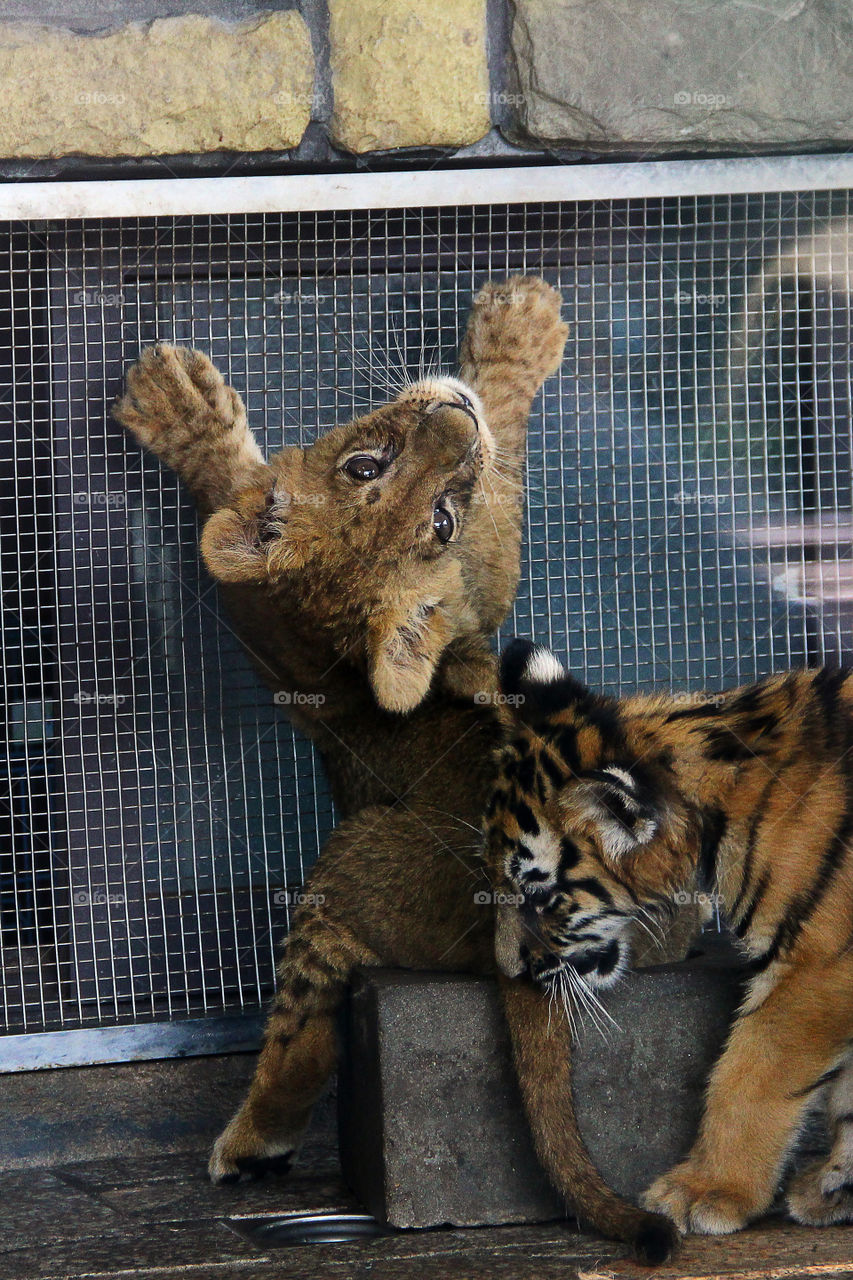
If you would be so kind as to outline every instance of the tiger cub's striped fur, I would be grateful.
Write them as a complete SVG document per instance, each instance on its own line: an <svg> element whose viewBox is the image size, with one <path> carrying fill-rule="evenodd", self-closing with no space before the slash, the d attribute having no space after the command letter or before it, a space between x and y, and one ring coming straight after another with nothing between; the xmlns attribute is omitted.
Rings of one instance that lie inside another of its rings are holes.
<svg viewBox="0 0 853 1280"><path fill-rule="evenodd" d="M681 1229L720 1234L737 1229L769 1207L804 1114L823 1086L829 1085L834 1142L830 1156L801 1173L788 1190L788 1205L799 1221L821 1223L853 1219L853 681L846 670L792 671L719 695L639 695L619 700L592 693L569 675L549 651L518 640L507 648L501 669L509 730L485 824L485 853L495 890L502 894L496 932L496 958L505 975L528 975L542 984L610 986L628 963L632 929L645 913L661 912L697 882L714 890L751 963L747 991L724 1051L711 1076L699 1136L687 1159L652 1184L645 1202L669 1215Z"/></svg>

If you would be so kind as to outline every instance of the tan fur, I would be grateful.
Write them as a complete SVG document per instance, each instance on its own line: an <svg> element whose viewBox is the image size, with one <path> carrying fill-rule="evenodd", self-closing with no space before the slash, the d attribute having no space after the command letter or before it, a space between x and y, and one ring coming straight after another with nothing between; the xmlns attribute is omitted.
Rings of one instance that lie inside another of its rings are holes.
<svg viewBox="0 0 853 1280"><path fill-rule="evenodd" d="M187 479L207 520L201 537L205 562L223 588L231 616L258 671L273 688L318 696L292 705L293 719L318 742L343 821L328 842L306 888L318 901L296 912L279 967L279 981L254 1082L245 1103L216 1143L209 1167L214 1182L227 1181L293 1155L335 1059L333 1016L354 967L371 964L493 973L491 910L476 903L484 882L476 848L478 823L492 781L498 724L488 700L496 688L496 666L487 639L510 607L518 580L525 431L531 402L543 380L559 365L567 331L559 316L560 297L540 279L518 278L510 286L486 285L475 301L462 348L461 374L474 410L458 402L459 384L428 380L360 420L328 431L307 449L287 449L259 464L245 438L241 405L200 355L163 348L143 355L117 417ZM657 1220L608 1196L577 1137L557 1185L576 1211L606 1232L633 1239ZM512 1039L530 1046L548 1029L547 1000L537 996L519 1010L511 998L507 1010ZM370 449L397 453L382 481L353 484L340 472L343 458ZM452 540L442 546L431 527L433 504L443 495L458 521ZM560 1079L550 1111L563 1114L562 1132L572 1134L574 1118ZM195 400L186 384L197 379Z"/></svg>
<svg viewBox="0 0 853 1280"><path fill-rule="evenodd" d="M848 1055L853 1033L853 684L842 671L792 672L720 695L631 697L618 701L590 694L563 672L547 682L529 680L530 658L517 644L504 665L504 688L525 701L512 717L487 827L488 866L495 887L524 897L516 910L524 927L517 956L507 954L507 930L499 954L506 970L526 968L546 986L564 979L587 988L611 984L624 967L626 945L633 922L655 920L683 895L695 893L698 873L728 915L755 969L724 1053L711 1076L700 1133L688 1159L653 1183L645 1204L669 1215L682 1231L732 1232L769 1207L806 1110L830 1073L841 1067L829 1105L835 1136L831 1156L798 1178L791 1190L791 1209L802 1221L827 1222L850 1218L853 1166L853 1092ZM555 863L553 839L565 842Z"/></svg>

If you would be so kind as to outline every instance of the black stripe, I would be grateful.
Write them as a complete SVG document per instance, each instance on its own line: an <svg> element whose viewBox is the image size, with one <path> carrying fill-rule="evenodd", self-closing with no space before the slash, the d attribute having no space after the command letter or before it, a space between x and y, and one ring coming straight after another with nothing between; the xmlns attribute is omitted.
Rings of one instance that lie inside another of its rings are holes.
<svg viewBox="0 0 853 1280"><path fill-rule="evenodd" d="M745 715L753 714L759 710L767 687L766 682L760 682L747 687L733 698L726 706L726 711Z"/></svg>
<svg viewBox="0 0 853 1280"><path fill-rule="evenodd" d="M718 808L713 808L702 813L700 819L701 824L700 847L698 867L700 887L710 890L715 887L717 876L717 856L720 844L727 829L728 819L724 811Z"/></svg>
<svg viewBox="0 0 853 1280"><path fill-rule="evenodd" d="M541 752L539 759L540 768L547 776L551 784L554 788L558 788L562 787L566 780L566 776L551 757L549 751L546 749Z"/></svg>
<svg viewBox="0 0 853 1280"><path fill-rule="evenodd" d="M835 1079L842 1073L843 1065L837 1065L823 1073L810 1085L789 1095L790 1098L799 1098L807 1096L827 1083Z"/></svg>
<svg viewBox="0 0 853 1280"><path fill-rule="evenodd" d="M609 891L599 882L593 878L583 878L576 880L568 880L563 883L568 891L580 890L586 892L609 906L613 901Z"/></svg>
<svg viewBox="0 0 853 1280"><path fill-rule="evenodd" d="M839 708L840 691L850 672L844 668L834 669L824 667L815 673L812 683L812 693L820 705L826 734L826 744L829 749L835 749L839 744L839 736L846 731L846 724L840 723Z"/></svg>
<svg viewBox="0 0 853 1280"><path fill-rule="evenodd" d="M717 703L711 701L707 702L700 702L690 706L671 713L666 717L665 724L687 719L715 718L721 709Z"/></svg>
<svg viewBox="0 0 853 1280"><path fill-rule="evenodd" d="M565 871L570 869L577 865L580 859L580 853L574 841L569 836L563 836L560 842L560 870Z"/></svg>
<svg viewBox="0 0 853 1280"><path fill-rule="evenodd" d="M705 755L708 760L726 763L739 763L753 759L756 753L745 743L738 736L735 730L724 724L719 724L707 729L695 730L705 734Z"/></svg>
<svg viewBox="0 0 853 1280"><path fill-rule="evenodd" d="M769 948L754 962L757 973L767 968L785 950L789 950L796 942L803 928L818 907L839 869L847 851L853 830L853 797L850 792L853 779L848 779L847 785L848 795L845 813L837 831L823 855L818 872L812 885L793 899L785 916L779 924Z"/></svg>
<svg viewBox="0 0 853 1280"><path fill-rule="evenodd" d="M729 918L733 920L737 918L741 906L751 885L755 846L759 829L764 817L769 796L777 781L776 776L770 776L758 801L749 826L742 865L742 876L740 886L728 909Z"/></svg>
<svg viewBox="0 0 853 1280"><path fill-rule="evenodd" d="M521 789L527 793L533 790L536 773L536 762L532 754L528 752L521 759L518 763L514 772L516 781Z"/></svg>
<svg viewBox="0 0 853 1280"><path fill-rule="evenodd" d="M570 724L561 728L549 737L548 741L562 758L569 769L576 772L579 767L579 757L577 747L577 729Z"/></svg>
<svg viewBox="0 0 853 1280"><path fill-rule="evenodd" d="M523 833L535 836L539 834L539 825L531 809L523 800L514 799L508 803L507 807L514 817Z"/></svg>
<svg viewBox="0 0 853 1280"><path fill-rule="evenodd" d="M757 909L762 900L771 880L770 868L765 868L756 885L750 897L745 910L741 918L735 926L734 931L739 938L743 938L750 927Z"/></svg>

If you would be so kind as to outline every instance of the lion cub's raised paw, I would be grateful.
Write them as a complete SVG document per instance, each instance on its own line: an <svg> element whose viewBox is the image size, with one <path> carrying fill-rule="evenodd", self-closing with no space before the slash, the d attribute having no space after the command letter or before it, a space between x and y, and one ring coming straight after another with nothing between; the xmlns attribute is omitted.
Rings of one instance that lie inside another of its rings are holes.
<svg viewBox="0 0 853 1280"><path fill-rule="evenodd" d="M145 445L157 451L161 436L166 433L197 436L199 430L228 431L245 426L245 411L239 395L227 385L219 372L203 353L189 348L176 348L163 343L143 350L139 360L128 373L126 394L117 401L113 411L115 417Z"/></svg>
<svg viewBox="0 0 853 1280"><path fill-rule="evenodd" d="M211 511L226 503L237 490L253 483L265 460L248 426L242 400L203 353L187 348L177 348L162 344L144 350L137 364L128 373L126 394L118 400L113 410L114 418L180 476L204 511Z"/></svg>
<svg viewBox="0 0 853 1280"><path fill-rule="evenodd" d="M462 362L482 365L505 361L517 369L526 366L538 383L560 367L569 328L560 317L562 301L560 293L541 278L529 276L513 276L502 282L490 281L483 286L475 297L462 350Z"/></svg>
<svg viewBox="0 0 853 1280"><path fill-rule="evenodd" d="M682 1233L727 1234L740 1230L756 1212L747 1194L740 1189L718 1184L689 1162L685 1161L657 1179L642 1197L645 1208L662 1213L671 1219Z"/></svg>

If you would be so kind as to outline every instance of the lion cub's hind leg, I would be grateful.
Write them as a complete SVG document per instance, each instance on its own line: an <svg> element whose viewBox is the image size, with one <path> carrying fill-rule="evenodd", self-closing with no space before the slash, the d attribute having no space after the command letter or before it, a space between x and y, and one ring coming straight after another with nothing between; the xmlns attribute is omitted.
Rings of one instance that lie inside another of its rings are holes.
<svg viewBox="0 0 853 1280"><path fill-rule="evenodd" d="M827 1118L832 1138L832 1147L828 1156L819 1158L804 1169L791 1181L786 1194L789 1211L796 1220L807 1225L830 1225L853 1220L853 1055L848 1055L841 1072L830 1087L827 1102Z"/></svg>
<svg viewBox="0 0 853 1280"><path fill-rule="evenodd" d="M255 1074L245 1101L215 1143L208 1167L211 1181L218 1184L237 1182L242 1175L259 1176L266 1172L286 1172L299 1148L315 1102L319 1099L335 1067L338 1053L335 1015L355 964L377 964L378 958L364 946L338 920L326 918L324 906L298 909L278 967L279 985L265 1029L263 1043Z"/></svg>
<svg viewBox="0 0 853 1280"><path fill-rule="evenodd" d="M181 477L205 515L226 504L231 496L241 488L259 481L266 463L248 426L242 400L203 353L187 348L177 348L162 344L144 350L137 364L128 373L126 394L114 405L113 416L145 446Z"/></svg>

